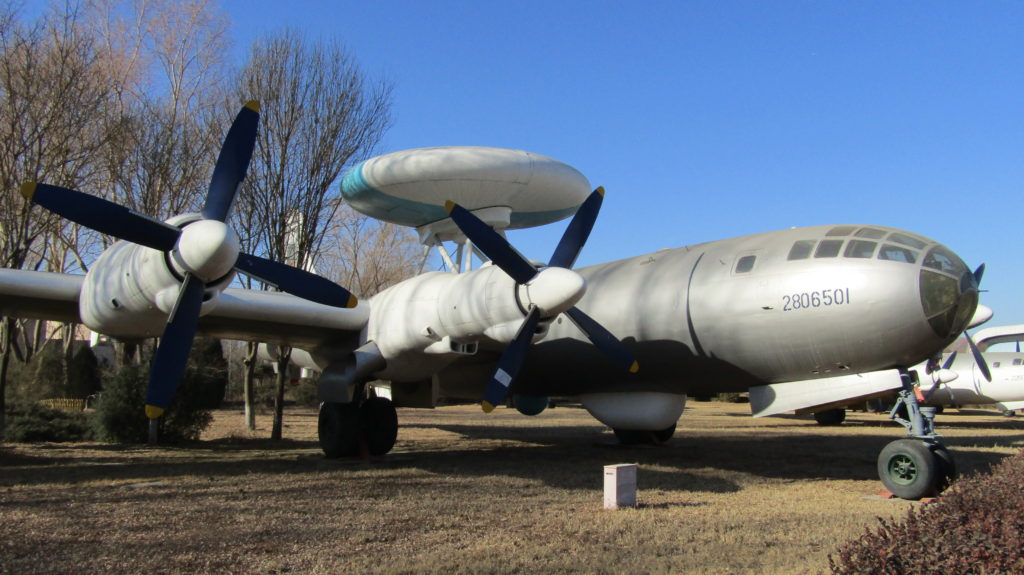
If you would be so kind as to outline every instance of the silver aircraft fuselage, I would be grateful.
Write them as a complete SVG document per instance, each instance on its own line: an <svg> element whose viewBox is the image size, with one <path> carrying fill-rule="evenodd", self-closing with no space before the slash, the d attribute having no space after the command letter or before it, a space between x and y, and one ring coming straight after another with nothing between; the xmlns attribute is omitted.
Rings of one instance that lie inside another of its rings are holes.
<svg viewBox="0 0 1024 575"><path fill-rule="evenodd" d="M770 232L667 250L576 270L587 280L587 293L577 305L625 342L642 366L637 374L623 373L612 366L563 315L553 320L544 338L534 345L513 391L521 394L568 395L596 391L662 391L696 394L744 391L751 386L912 366L934 355L963 331L978 305L977 283L968 267L950 250L933 241L902 230L873 226L822 226Z"/></svg>

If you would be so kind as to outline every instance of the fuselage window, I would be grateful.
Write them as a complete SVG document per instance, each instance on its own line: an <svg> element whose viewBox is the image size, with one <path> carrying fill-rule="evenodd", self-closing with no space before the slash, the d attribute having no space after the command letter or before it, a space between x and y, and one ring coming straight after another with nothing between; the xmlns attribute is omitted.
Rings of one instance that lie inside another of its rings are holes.
<svg viewBox="0 0 1024 575"><path fill-rule="evenodd" d="M967 270L957 257L940 246L936 246L929 251L924 260L923 265L926 267L941 271L958 277Z"/></svg>
<svg viewBox="0 0 1024 575"><path fill-rule="evenodd" d="M837 226L828 231L826 234L827 237L846 236L850 235L856 228L853 226Z"/></svg>
<svg viewBox="0 0 1024 575"><path fill-rule="evenodd" d="M900 244L905 245L918 250L924 249L926 242L914 237L899 233L893 233L888 236L889 241Z"/></svg>
<svg viewBox="0 0 1024 575"><path fill-rule="evenodd" d="M1015 366L1019 366L1023 364L1024 364L1024 360L1023 360L1020 358L1017 358L1013 359L1013 365Z"/></svg>
<svg viewBox="0 0 1024 575"><path fill-rule="evenodd" d="M1001 366L1001 362L997 361L992 363L992 367L998 368Z"/></svg>
<svg viewBox="0 0 1024 575"><path fill-rule="evenodd" d="M815 258L826 258L837 257L841 249L844 240L824 240L820 242L814 255Z"/></svg>
<svg viewBox="0 0 1024 575"><path fill-rule="evenodd" d="M800 260L809 258L813 250L816 240L800 240L795 242L790 251L787 258L789 260Z"/></svg>
<svg viewBox="0 0 1024 575"><path fill-rule="evenodd" d="M912 264L916 262L916 252L903 247L887 244L883 244L878 253L878 259L903 262Z"/></svg>
<svg viewBox="0 0 1024 575"><path fill-rule="evenodd" d="M756 259L756 255L748 255L742 257L738 259L735 269L735 273L745 273L749 272L753 269Z"/></svg>
<svg viewBox="0 0 1024 575"><path fill-rule="evenodd" d="M885 231L873 228L861 228L853 235L856 237L861 237L871 239L880 239L886 235Z"/></svg>
<svg viewBox="0 0 1024 575"><path fill-rule="evenodd" d="M872 258L877 243L872 241L858 240L851 240L848 244L843 256L850 258Z"/></svg>

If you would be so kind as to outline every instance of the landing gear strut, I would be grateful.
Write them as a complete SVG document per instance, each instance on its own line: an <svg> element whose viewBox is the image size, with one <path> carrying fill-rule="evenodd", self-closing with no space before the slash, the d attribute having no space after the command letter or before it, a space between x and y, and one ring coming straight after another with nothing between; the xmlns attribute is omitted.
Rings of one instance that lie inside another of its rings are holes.
<svg viewBox="0 0 1024 575"><path fill-rule="evenodd" d="M877 466L879 477L887 490L900 498L914 500L937 494L946 488L956 476L955 464L951 455L941 442L941 438L934 430L935 408L921 407L919 401L919 392L910 373L904 371L901 375L903 382L903 387L889 417L906 428L910 437L894 441L885 446L879 455Z"/></svg>
<svg viewBox="0 0 1024 575"><path fill-rule="evenodd" d="M320 445L327 458L352 457L363 455L379 456L388 453L396 442L398 425L397 413L392 402L386 398L378 397L362 398L363 393L358 393L351 403L325 402L321 404L318 421L318 434Z"/></svg>

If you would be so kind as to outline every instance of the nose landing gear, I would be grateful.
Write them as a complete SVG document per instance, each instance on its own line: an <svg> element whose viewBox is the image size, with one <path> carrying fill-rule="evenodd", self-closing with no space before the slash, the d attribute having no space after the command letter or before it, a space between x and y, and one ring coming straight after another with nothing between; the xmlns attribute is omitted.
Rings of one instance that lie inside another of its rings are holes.
<svg viewBox="0 0 1024 575"><path fill-rule="evenodd" d="M955 463L951 455L941 442L941 436L934 432L935 408L920 406L918 390L910 373L904 371L901 375L903 382L903 387L889 417L906 428L910 437L894 441L885 446L878 457L877 468L880 479L888 491L900 498L914 500L936 495L947 488L956 475Z"/></svg>

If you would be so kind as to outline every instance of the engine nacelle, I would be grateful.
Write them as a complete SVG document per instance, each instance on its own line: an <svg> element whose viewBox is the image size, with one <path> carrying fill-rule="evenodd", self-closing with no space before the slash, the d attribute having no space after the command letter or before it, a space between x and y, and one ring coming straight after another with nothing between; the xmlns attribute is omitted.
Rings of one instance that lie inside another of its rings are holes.
<svg viewBox="0 0 1024 575"><path fill-rule="evenodd" d="M613 429L661 431L670 427L676 423L683 411L687 398L685 394L658 392L612 392L586 394L579 396L582 404L592 416Z"/></svg>
<svg viewBox="0 0 1024 575"><path fill-rule="evenodd" d="M176 303L182 280L170 263L167 255L157 250L127 242L116 242L101 255L85 277L79 303L79 311L84 324L94 331L121 338L138 338L157 337L162 334L169 315ZM228 286L235 276L233 272L206 286L201 315L210 311L215 304L216 296ZM196 213L173 218L168 222L177 225L185 225L200 218Z"/></svg>
<svg viewBox="0 0 1024 575"><path fill-rule="evenodd" d="M496 266L485 266L472 272L461 274L438 272L426 273L392 287L373 298L366 340L376 343L387 366L375 376L396 381L414 381L428 378L460 356L475 354L480 343L495 344L499 348L513 339L524 318L528 301L522 301L522 286L517 287L514 281ZM538 335L543 336L545 325Z"/></svg>

